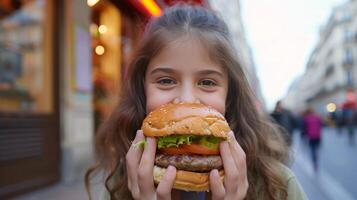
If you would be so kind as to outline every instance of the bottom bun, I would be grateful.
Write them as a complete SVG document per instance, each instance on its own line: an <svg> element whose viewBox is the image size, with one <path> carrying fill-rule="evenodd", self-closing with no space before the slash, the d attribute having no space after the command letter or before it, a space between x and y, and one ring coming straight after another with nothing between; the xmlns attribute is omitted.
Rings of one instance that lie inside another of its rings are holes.
<svg viewBox="0 0 357 200"><path fill-rule="evenodd" d="M176 177L175 179L173 188L176 189L188 191L209 191L209 173L201 173L186 171L181 170L177 170ZM154 168L154 182L157 184L162 180L165 174L166 170L166 168L162 168L155 165ZM220 170L219 173L221 180L222 181L223 181L224 175L224 170Z"/></svg>

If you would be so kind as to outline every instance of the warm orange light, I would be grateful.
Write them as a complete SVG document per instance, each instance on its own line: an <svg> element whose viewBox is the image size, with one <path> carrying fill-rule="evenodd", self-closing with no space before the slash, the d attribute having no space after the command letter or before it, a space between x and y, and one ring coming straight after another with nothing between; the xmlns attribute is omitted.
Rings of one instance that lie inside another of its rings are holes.
<svg viewBox="0 0 357 200"><path fill-rule="evenodd" d="M329 112L335 112L337 108L336 104L332 103L330 103L326 105L326 110Z"/></svg>
<svg viewBox="0 0 357 200"><path fill-rule="evenodd" d="M95 49L95 53L98 55L103 55L105 53L105 49L102 45L98 45Z"/></svg>
<svg viewBox="0 0 357 200"><path fill-rule="evenodd" d="M100 25L98 29L99 33L104 34L108 31L108 30L107 26L103 25Z"/></svg>
<svg viewBox="0 0 357 200"><path fill-rule="evenodd" d="M157 5L155 1L151 0L140 0L140 2L147 10L152 16L160 16L161 14L161 10L159 6Z"/></svg>
<svg viewBox="0 0 357 200"><path fill-rule="evenodd" d="M92 7L100 1L98 0L87 0L87 5L91 7Z"/></svg>

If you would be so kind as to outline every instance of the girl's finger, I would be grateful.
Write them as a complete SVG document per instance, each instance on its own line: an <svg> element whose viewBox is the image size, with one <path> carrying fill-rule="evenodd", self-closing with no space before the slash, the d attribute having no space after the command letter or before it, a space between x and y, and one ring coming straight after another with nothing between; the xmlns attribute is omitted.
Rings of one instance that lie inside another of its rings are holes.
<svg viewBox="0 0 357 200"><path fill-rule="evenodd" d="M126 155L126 162L133 166L136 165L138 166L140 162L142 153L143 152L143 148L141 148L134 145L143 140L145 140L145 138L143 134L142 130L138 130L134 139L131 146L130 147Z"/></svg>
<svg viewBox="0 0 357 200"><path fill-rule="evenodd" d="M226 193L231 193L237 191L237 186L239 179L239 172L232 155L231 150L227 141L224 141L220 143L220 153L222 158L225 174L224 180L224 184L226 191Z"/></svg>
<svg viewBox="0 0 357 200"><path fill-rule="evenodd" d="M135 138L129 150L126 155L126 167L128 174L128 187L132 194L134 198L139 196L139 192L140 193L137 181L137 169L138 169L143 149L134 147L135 144L140 141L145 139L145 138L142 131L138 130Z"/></svg>
<svg viewBox="0 0 357 200"><path fill-rule="evenodd" d="M156 141L154 138L148 137L147 140L147 144L146 144L143 152L138 170L138 183L140 190L141 194L147 199L148 198L152 198L151 194L152 195L154 195L154 189L153 172L155 156L156 148Z"/></svg>
<svg viewBox="0 0 357 200"><path fill-rule="evenodd" d="M157 199L160 200L171 199L171 192L174 182L176 175L176 168L172 166L169 166L167 169L165 174L159 184L157 188L156 195L157 193Z"/></svg>
<svg viewBox="0 0 357 200"><path fill-rule="evenodd" d="M243 199L245 196L247 192L249 185L247 177L246 155L244 151L241 147L238 142L235 138L235 136L233 132L229 132L230 140L229 144L232 155L237 167L238 170L239 168L239 174L238 187L236 190L237 195L233 195L236 197L239 197L239 199Z"/></svg>
<svg viewBox="0 0 357 200"><path fill-rule="evenodd" d="M234 160L237 167L240 171L241 173L245 173L246 171L246 155L244 151L241 147L237 141L233 132L231 131L229 134L230 139L229 146Z"/></svg>
<svg viewBox="0 0 357 200"><path fill-rule="evenodd" d="M209 177L210 185L210 189L212 194L212 198L213 200L217 200L224 199L225 195L225 189L222 182L219 174L217 169L215 169L210 172L210 179Z"/></svg>

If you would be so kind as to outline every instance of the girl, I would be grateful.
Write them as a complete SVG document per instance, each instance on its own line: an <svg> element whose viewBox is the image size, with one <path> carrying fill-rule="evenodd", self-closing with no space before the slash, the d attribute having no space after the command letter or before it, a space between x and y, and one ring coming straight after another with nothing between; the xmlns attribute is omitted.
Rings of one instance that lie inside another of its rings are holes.
<svg viewBox="0 0 357 200"><path fill-rule="evenodd" d="M180 5L167 9L162 16L153 20L148 24L136 55L131 64L127 82L123 87L120 102L109 119L101 127L97 135L96 147L98 162L96 166L89 170L86 175L86 184L88 189L89 181L89 175L98 168L104 169L106 173L105 185L108 192L107 199L202 199L206 198L219 199L305 199L305 195L291 171L281 163L286 162L288 155L287 147L276 128L265 119L259 115L255 107L252 94L242 68L238 62L226 24L212 12L200 7ZM210 174L210 193L185 193L180 191L172 190L172 186L176 171L175 167L170 167L162 182L156 188L153 181L153 170L156 142L154 138L146 138L147 142L144 149L134 148L130 145L144 139L143 133L139 129L143 120L148 113L161 105L170 102L199 102L212 107L224 114L233 132L230 136L233 142L221 142L220 147L220 152L226 174L223 183L219 180L217 170L212 170Z"/></svg>

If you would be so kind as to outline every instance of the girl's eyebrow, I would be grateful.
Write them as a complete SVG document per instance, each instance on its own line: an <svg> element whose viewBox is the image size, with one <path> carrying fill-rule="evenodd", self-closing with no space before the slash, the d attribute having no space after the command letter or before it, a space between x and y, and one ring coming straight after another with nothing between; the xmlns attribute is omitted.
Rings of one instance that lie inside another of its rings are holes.
<svg viewBox="0 0 357 200"><path fill-rule="evenodd" d="M167 73L175 73L176 71L175 69L163 67L158 67L151 71L151 75L162 72ZM207 70L198 71L197 74L202 75L210 75L215 74L221 77L224 77L223 73L220 72L215 70L211 70L207 69Z"/></svg>
<svg viewBox="0 0 357 200"><path fill-rule="evenodd" d="M221 77L225 77L224 76L221 72L214 70L201 70L203 71L199 71L198 74L203 75L208 75L215 74Z"/></svg>
<svg viewBox="0 0 357 200"><path fill-rule="evenodd" d="M162 72L167 73L174 73L175 71L175 70L171 68L166 68L161 67L157 68L154 68L156 69L152 70L150 74L152 75L156 73Z"/></svg>

